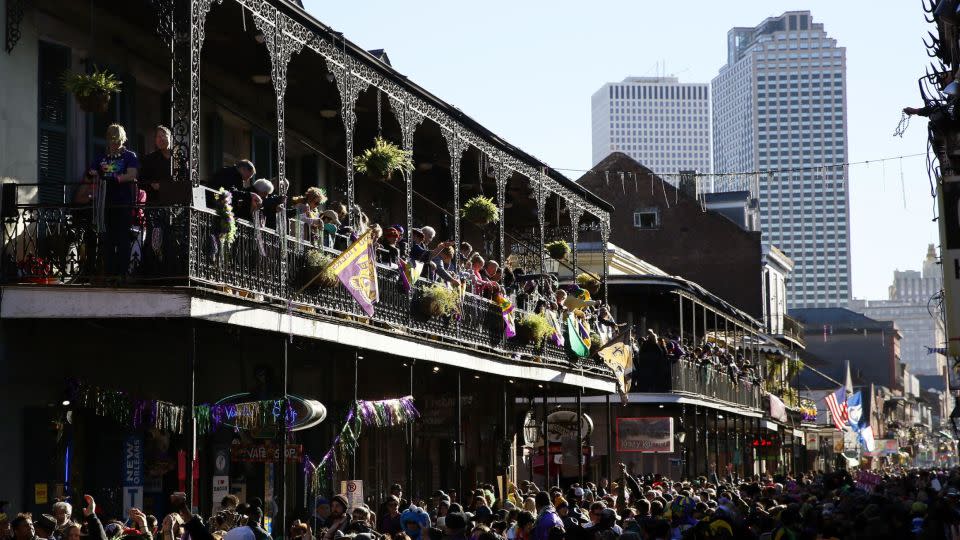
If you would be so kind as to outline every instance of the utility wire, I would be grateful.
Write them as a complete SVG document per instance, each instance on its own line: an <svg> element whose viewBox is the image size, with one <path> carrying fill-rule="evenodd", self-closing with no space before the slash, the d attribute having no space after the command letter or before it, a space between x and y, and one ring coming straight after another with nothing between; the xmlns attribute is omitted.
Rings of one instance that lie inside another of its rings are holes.
<svg viewBox="0 0 960 540"><path fill-rule="evenodd" d="M753 171L735 172L715 173L693 173L697 177L716 177L739 176L762 175L791 172L818 171L858 165L868 165L872 163L879 163L923 156L928 155L925 153L918 153L852 162L836 163L802 167L768 169L764 169ZM590 169L560 168L556 167L551 168L556 171L590 173L598 173ZM681 173L665 173L651 172L657 176L664 176L668 177L681 175ZM622 171L613 171L605 171L603 172L617 173ZM637 171L623 171L634 173Z"/></svg>

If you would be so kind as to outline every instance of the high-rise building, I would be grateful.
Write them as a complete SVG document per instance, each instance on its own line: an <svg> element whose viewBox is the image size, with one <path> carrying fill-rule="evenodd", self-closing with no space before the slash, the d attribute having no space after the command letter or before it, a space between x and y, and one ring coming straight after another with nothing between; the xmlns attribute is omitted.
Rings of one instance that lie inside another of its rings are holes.
<svg viewBox="0 0 960 540"><path fill-rule="evenodd" d="M680 83L676 77L630 77L619 83L605 83L592 97L592 150L593 164L597 164L612 152L619 151L640 162L656 173L677 173L682 170L696 170L707 173L711 170L710 115L709 85L702 83Z"/></svg>
<svg viewBox="0 0 960 540"><path fill-rule="evenodd" d="M938 265L934 246L930 244L921 270L895 271L893 284L889 288L889 295L887 300L852 300L849 307L873 319L894 321L903 335L901 346L901 361L908 365L912 373L919 375L943 375L946 365L946 357L931 350L946 346L944 324L938 313L934 296L940 292L942 287L942 271Z"/></svg>
<svg viewBox="0 0 960 540"><path fill-rule="evenodd" d="M845 167L825 167L847 162L845 52L806 11L796 11L769 18L754 28L733 27L728 33L728 61L712 82L714 173L735 172L775 171L757 175L759 182L762 233L765 241L779 246L796 264L789 288L790 307L825 307L846 305L851 295L848 186Z"/></svg>

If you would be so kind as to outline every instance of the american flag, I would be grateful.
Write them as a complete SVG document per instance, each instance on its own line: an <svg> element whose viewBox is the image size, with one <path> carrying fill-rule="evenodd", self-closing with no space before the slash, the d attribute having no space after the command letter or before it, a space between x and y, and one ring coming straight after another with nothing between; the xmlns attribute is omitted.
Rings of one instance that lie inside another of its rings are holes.
<svg viewBox="0 0 960 540"><path fill-rule="evenodd" d="M846 393L845 389L842 387L834 392L826 396L825 400L831 415L832 420L836 428L841 431L844 431L844 426L849 423L849 419L847 406Z"/></svg>

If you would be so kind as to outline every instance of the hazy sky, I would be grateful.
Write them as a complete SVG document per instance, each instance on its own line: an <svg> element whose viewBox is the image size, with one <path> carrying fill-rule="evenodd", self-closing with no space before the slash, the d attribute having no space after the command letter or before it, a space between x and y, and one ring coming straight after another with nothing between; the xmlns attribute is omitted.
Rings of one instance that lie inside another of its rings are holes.
<svg viewBox="0 0 960 540"><path fill-rule="evenodd" d="M852 162L925 152L926 120L915 117L903 139L892 137L902 106L920 103L916 82L928 60L921 38L935 28L924 21L920 1L884 0L866 2L754 0L665 2L650 0L617 1L487 1L477 4L434 0L341 2L303 1L313 15L367 49L386 48L394 68L516 145L556 168L588 169L591 165L590 97L603 83L619 81L628 76L656 75L658 63L685 82L709 82L726 61L726 33L733 26L754 26L766 18L790 10L808 10L847 51L849 157ZM937 243L937 231L923 157L902 160L906 205L901 187L900 161L851 167L851 242L854 297L870 299L886 298L894 269L919 269L928 243Z"/></svg>

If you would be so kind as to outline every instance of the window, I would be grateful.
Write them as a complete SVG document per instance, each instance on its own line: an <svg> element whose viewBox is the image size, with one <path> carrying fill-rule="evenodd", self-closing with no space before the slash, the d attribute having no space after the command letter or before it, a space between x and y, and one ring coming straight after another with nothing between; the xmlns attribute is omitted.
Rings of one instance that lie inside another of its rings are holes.
<svg viewBox="0 0 960 540"><path fill-rule="evenodd" d="M638 209L634 214L634 227L641 229L658 229L660 224L659 215L659 208L653 207L649 208Z"/></svg>

